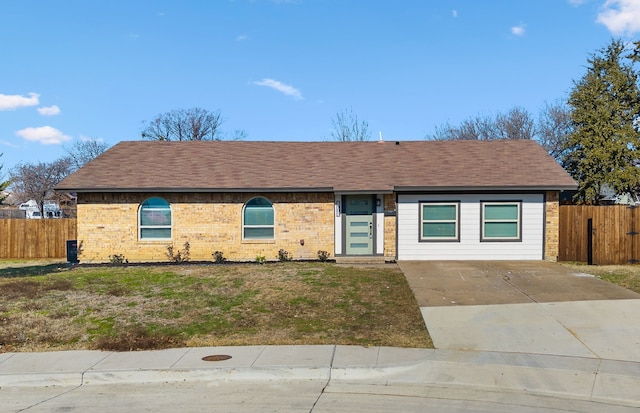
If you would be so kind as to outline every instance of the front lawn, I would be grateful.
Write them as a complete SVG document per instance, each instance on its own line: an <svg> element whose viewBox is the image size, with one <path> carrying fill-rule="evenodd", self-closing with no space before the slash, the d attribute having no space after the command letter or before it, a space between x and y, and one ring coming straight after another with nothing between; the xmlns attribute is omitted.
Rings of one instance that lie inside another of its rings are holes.
<svg viewBox="0 0 640 413"><path fill-rule="evenodd" d="M63 263L30 263L0 262L0 352L75 349L134 350L189 346L313 344L340 344L413 347L433 347L416 302L402 273L396 268L350 268L328 263L227 264L223 265L83 266L69 267Z"/></svg>
<svg viewBox="0 0 640 413"><path fill-rule="evenodd" d="M584 264L576 264L562 263L562 265L568 266L576 271L588 273L596 276L604 280L620 286L640 294L640 265L627 265L587 266Z"/></svg>

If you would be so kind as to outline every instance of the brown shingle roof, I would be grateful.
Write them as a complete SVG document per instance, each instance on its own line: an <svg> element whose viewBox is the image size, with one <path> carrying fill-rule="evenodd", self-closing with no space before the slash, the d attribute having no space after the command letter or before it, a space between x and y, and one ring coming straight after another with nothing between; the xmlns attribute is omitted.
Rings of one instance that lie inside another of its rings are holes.
<svg viewBox="0 0 640 413"><path fill-rule="evenodd" d="M145 141L123 142L116 145L61 182L56 190L84 192L139 191L342 191L443 190L548 189L575 189L576 183L535 141L422 141L378 142L274 142L252 141L199 141L177 142Z"/></svg>

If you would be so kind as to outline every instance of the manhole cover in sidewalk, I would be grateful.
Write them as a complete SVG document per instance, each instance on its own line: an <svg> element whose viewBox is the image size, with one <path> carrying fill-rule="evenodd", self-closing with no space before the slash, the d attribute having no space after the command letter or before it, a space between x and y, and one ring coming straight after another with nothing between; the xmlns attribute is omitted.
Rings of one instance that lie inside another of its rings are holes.
<svg viewBox="0 0 640 413"><path fill-rule="evenodd" d="M202 358L203 361L211 361L209 362L222 361L227 360L232 358L232 356L228 355L210 355Z"/></svg>

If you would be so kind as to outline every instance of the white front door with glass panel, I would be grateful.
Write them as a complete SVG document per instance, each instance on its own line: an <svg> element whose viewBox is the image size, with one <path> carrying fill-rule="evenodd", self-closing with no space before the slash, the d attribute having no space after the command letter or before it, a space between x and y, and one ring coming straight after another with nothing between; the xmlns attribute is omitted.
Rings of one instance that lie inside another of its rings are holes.
<svg viewBox="0 0 640 413"><path fill-rule="evenodd" d="M374 229L373 222L373 197L370 195L351 195L345 197L345 209L346 255L373 255L373 250Z"/></svg>

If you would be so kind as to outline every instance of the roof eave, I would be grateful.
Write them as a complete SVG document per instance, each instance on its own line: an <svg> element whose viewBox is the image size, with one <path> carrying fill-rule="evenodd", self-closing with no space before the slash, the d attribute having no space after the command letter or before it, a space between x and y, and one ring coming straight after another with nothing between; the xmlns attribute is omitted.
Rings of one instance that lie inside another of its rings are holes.
<svg viewBox="0 0 640 413"><path fill-rule="evenodd" d="M529 192L552 191L575 190L578 185L537 185L535 186L397 186L393 189L397 192L447 192L451 193L456 192L507 192L522 191Z"/></svg>
<svg viewBox="0 0 640 413"><path fill-rule="evenodd" d="M83 187L76 188L70 187L64 188L56 187L54 191L61 192L90 193L139 193L144 192L167 193L226 193L235 192L242 193L265 192L334 192L334 188L330 187L287 188L192 188L150 187L128 188L95 188L91 187L81 188Z"/></svg>

